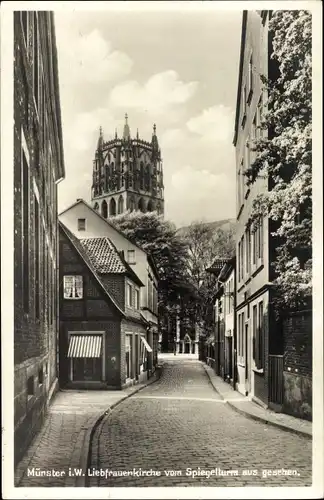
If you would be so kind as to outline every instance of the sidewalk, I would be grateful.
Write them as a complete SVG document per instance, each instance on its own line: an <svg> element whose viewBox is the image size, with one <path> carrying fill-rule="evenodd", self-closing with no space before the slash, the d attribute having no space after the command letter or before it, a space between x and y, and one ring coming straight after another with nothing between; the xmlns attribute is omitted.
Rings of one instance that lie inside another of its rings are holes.
<svg viewBox="0 0 324 500"><path fill-rule="evenodd" d="M206 364L202 363L213 387L231 408L249 418L269 424L290 432L312 438L312 422L304 420L282 413L277 413L266 408L264 408L255 403L248 397L242 395L236 391L227 383L215 374L214 370Z"/></svg>
<svg viewBox="0 0 324 500"><path fill-rule="evenodd" d="M147 381L120 391L110 391L62 390L57 393L49 409L43 427L32 442L21 462L17 466L15 472L15 486L24 487L36 486L41 487L69 487L85 485L85 476L68 476L68 467L81 469L85 472L87 468L91 439L95 428L102 418L118 404L124 400L157 380L160 374L160 370L158 367L153 376ZM62 477L39 477L30 475L27 478L27 470L33 468L38 468L43 471L55 470L63 473Z"/></svg>

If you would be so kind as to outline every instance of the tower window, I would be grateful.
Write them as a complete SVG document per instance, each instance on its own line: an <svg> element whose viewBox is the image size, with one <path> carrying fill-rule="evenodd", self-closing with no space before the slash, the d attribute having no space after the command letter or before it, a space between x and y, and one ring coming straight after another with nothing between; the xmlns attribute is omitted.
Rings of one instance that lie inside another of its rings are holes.
<svg viewBox="0 0 324 500"><path fill-rule="evenodd" d="M78 231L85 231L86 227L86 219L84 218L79 218L78 221Z"/></svg>
<svg viewBox="0 0 324 500"><path fill-rule="evenodd" d="M27 395L29 396L33 396L34 394L34 376L32 376L27 379Z"/></svg>
<svg viewBox="0 0 324 500"><path fill-rule="evenodd" d="M43 368L41 367L38 372L38 381L39 385L42 385L43 383Z"/></svg>

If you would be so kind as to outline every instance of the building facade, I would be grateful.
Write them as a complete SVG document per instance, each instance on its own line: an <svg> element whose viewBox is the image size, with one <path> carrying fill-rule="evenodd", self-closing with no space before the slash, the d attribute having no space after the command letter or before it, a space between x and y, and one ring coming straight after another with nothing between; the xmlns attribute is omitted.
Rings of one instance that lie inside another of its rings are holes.
<svg viewBox="0 0 324 500"><path fill-rule="evenodd" d="M158 333L158 274L153 259L143 249L132 242L120 231L82 199L79 199L69 208L59 214L59 219L68 229L75 236L80 239L107 237L113 242L119 252L123 252L124 257L126 261L131 267L144 285L140 290L141 315L147 323L150 329L150 334L155 340Z"/></svg>
<svg viewBox="0 0 324 500"><path fill-rule="evenodd" d="M39 429L50 400L58 385L57 366L58 296L57 185L65 176L63 152L58 74L54 19L53 12L25 11L14 13L14 288L14 426L15 464L19 461L33 437Z"/></svg>
<svg viewBox="0 0 324 500"><path fill-rule="evenodd" d="M282 335L274 321L272 309L271 282L273 278L271 263L275 243L271 237L272 223L266 215L250 225L250 219L253 202L259 194L266 192L270 189L268 177L259 177L253 185L248 187L244 173L254 160L254 153L251 149L250 142L262 136L269 137L270 131L260 128L263 114L266 109L267 95L259 75L274 79L277 70L275 63L271 60L272 46L268 28L270 11L244 11L243 15L237 103L235 123L234 144L236 151L237 221L237 237L236 246L237 258L236 271L237 283L236 306L237 342L237 388L240 393L249 395L261 404L269 405L269 384L274 382L274 377L269 377L269 360L271 356L282 355Z"/></svg>
<svg viewBox="0 0 324 500"><path fill-rule="evenodd" d="M225 259L215 259L212 265L207 271L212 273L217 277L216 288L214 299L214 331L205 341L204 356L208 365L213 367L216 373L235 387L236 373L236 345L235 310L235 257Z"/></svg>
<svg viewBox="0 0 324 500"><path fill-rule="evenodd" d="M129 211L138 210L142 212L156 211L160 214L164 214L164 196L163 171L161 153L156 133L156 128L154 124L151 142L145 141L139 138L138 131L136 138L131 138L130 128L128 124L128 118L126 113L122 138L118 138L116 130L115 139L108 141L104 141L101 127L93 166L93 180L91 192L91 204L105 219Z"/></svg>
<svg viewBox="0 0 324 500"><path fill-rule="evenodd" d="M155 369L157 344L150 333L147 323L141 314L140 289L144 285L110 240L106 237L78 239L60 222L60 382L63 387L81 389L122 389L130 385L147 379Z"/></svg>

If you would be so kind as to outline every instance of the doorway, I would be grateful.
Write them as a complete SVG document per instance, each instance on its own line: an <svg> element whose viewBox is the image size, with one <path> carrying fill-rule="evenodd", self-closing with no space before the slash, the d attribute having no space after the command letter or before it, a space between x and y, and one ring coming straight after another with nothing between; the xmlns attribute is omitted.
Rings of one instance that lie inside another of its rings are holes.
<svg viewBox="0 0 324 500"><path fill-rule="evenodd" d="M250 392L251 390L250 377L250 358L249 337L249 325L247 321L245 324L245 339L244 337L245 345L245 391L247 396Z"/></svg>

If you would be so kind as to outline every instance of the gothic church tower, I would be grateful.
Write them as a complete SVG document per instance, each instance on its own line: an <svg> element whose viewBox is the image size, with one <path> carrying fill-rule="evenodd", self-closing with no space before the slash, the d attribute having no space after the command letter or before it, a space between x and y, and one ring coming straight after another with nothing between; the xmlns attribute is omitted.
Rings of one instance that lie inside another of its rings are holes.
<svg viewBox="0 0 324 500"><path fill-rule="evenodd" d="M164 196L163 175L161 154L156 133L156 125L153 126L152 140L149 142L139 139L138 131L136 138L131 139L127 113L122 138L118 138L116 130L115 139L104 142L101 126L93 166L93 179L91 197L92 206L105 218L111 217L124 212L138 210L142 212L156 211L160 214L164 214Z"/></svg>

